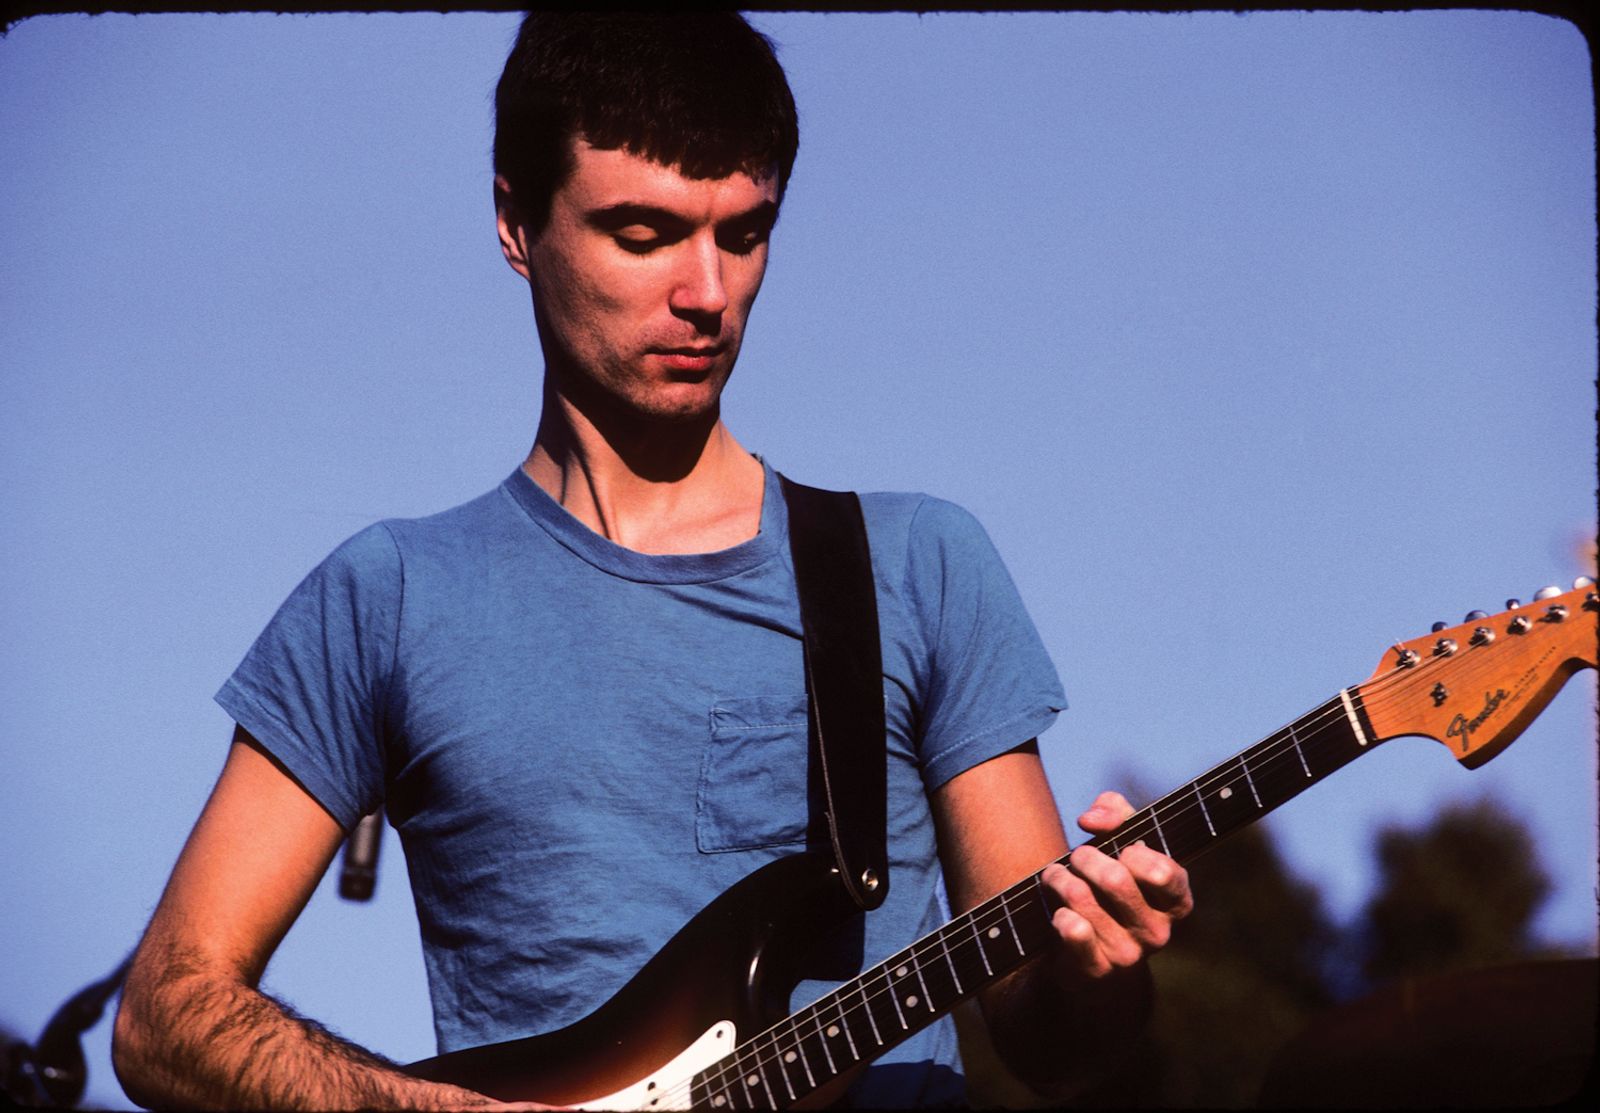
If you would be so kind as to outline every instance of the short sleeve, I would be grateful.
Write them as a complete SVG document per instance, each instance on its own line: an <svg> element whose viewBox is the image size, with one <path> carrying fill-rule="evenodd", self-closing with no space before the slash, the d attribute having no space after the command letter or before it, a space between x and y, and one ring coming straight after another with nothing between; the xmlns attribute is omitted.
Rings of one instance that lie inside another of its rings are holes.
<svg viewBox="0 0 1600 1113"><path fill-rule="evenodd" d="M382 800L384 782L383 705L393 661L402 594L401 556L389 531L380 523L348 539L294 589L215 697L218 703L271 753L347 831Z"/></svg>
<svg viewBox="0 0 1600 1113"><path fill-rule="evenodd" d="M941 499L927 498L919 505L911 526L907 562L908 594L914 601L930 653L922 707L921 756L925 785L930 792L960 772L1024 743L1047 728L1066 704L1059 677L996 549L979 522L965 510Z"/></svg>

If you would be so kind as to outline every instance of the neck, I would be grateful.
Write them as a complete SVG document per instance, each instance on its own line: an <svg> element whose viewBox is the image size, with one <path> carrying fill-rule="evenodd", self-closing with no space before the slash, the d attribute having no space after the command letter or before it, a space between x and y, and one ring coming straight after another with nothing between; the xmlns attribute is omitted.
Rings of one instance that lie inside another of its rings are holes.
<svg viewBox="0 0 1600 1113"><path fill-rule="evenodd" d="M577 519L607 539L637 551L655 554L699 553L729 548L757 535L765 480L760 463L738 444L715 411L680 420L664 420L585 404L546 379L542 415L534 444L522 467L528 476Z"/></svg>

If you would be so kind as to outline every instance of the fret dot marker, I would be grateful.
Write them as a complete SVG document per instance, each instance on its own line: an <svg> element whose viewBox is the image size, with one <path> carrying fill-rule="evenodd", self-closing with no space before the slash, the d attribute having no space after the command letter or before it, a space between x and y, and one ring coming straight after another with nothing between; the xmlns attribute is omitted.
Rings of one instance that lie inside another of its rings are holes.
<svg viewBox="0 0 1600 1113"><path fill-rule="evenodd" d="M987 937L991 939L995 939L999 937L1001 933L1000 929L997 927L991 927L987 933Z"/></svg>
<svg viewBox="0 0 1600 1113"><path fill-rule="evenodd" d="M797 1058L797 1054L793 1051L789 1051L784 1056L784 1061L787 1063L793 1063Z"/></svg>
<svg viewBox="0 0 1600 1113"><path fill-rule="evenodd" d="M836 1037L840 1034L840 1028L836 1025L830 1025L825 1033L831 1038Z"/></svg>
<svg viewBox="0 0 1600 1113"><path fill-rule="evenodd" d="M753 1087L758 1087L760 1084L760 1079L758 1075L752 1074L746 1080L746 1085Z"/></svg>
<svg viewBox="0 0 1600 1113"><path fill-rule="evenodd" d="M1233 791L1230 787L1226 786L1221 789L1219 794L1221 798L1225 800L1231 798Z"/></svg>
<svg viewBox="0 0 1600 1113"><path fill-rule="evenodd" d="M717 1095L712 1100L713 1107L721 1107L727 1104L727 1098L722 1095Z"/></svg>
<svg viewBox="0 0 1600 1113"><path fill-rule="evenodd" d="M903 978L907 975L909 971L907 966L903 965L895 970L895 976Z"/></svg>
<svg viewBox="0 0 1600 1113"><path fill-rule="evenodd" d="M905 1003L908 1008L914 1008L918 1003L918 998L915 994L907 996Z"/></svg>

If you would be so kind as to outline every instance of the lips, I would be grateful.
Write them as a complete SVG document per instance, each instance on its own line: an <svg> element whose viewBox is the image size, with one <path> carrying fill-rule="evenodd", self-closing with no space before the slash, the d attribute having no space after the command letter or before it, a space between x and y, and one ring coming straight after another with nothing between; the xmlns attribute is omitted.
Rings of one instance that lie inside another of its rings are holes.
<svg viewBox="0 0 1600 1113"><path fill-rule="evenodd" d="M680 372L701 373L711 370L726 349L721 345L697 346L687 346L656 349L654 353L669 369Z"/></svg>
<svg viewBox="0 0 1600 1113"><path fill-rule="evenodd" d="M693 357L713 357L725 350L723 345L707 345L703 346L687 346L657 349L658 353L669 355L679 355Z"/></svg>

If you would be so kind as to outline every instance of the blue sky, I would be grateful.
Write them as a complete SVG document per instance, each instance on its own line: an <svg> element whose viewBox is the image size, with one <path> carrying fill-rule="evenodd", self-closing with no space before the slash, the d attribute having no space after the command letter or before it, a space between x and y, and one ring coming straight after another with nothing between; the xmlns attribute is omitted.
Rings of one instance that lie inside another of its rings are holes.
<svg viewBox="0 0 1600 1113"><path fill-rule="evenodd" d="M1595 209L1593 104L1586 42L1570 24L1525 12L756 16L778 45L801 108L802 149L725 414L741 441L799 479L823 485L932 491L973 509L1001 548L1063 677L1072 708L1044 738L1047 768L1069 816L1104 786L1165 792L1374 671L1387 644L1585 571L1594 533ZM523 458L537 420L539 367L526 291L497 254L490 207L490 97L516 16L47 16L0 38L0 351L0 562L4 876L0 888L0 1023L31 1037L65 996L113 967L135 940L219 768L231 724L209 699L291 586L340 540L379 517L429 513L486 491ZM1582 674L1507 754L1469 773L1432 741L1395 741L1269 819L1291 861L1347 917L1365 896L1375 827L1422 820L1444 801L1490 795L1530 824L1557 889L1537 925L1548 939L1595 946L1594 673ZM351 1037L403 1060L432 1053L431 1022L402 863L391 832L374 904L346 904L325 884L268 972L268 986ZM92 1102L126 1106L108 1067L105 1024L89 1036Z"/></svg>

